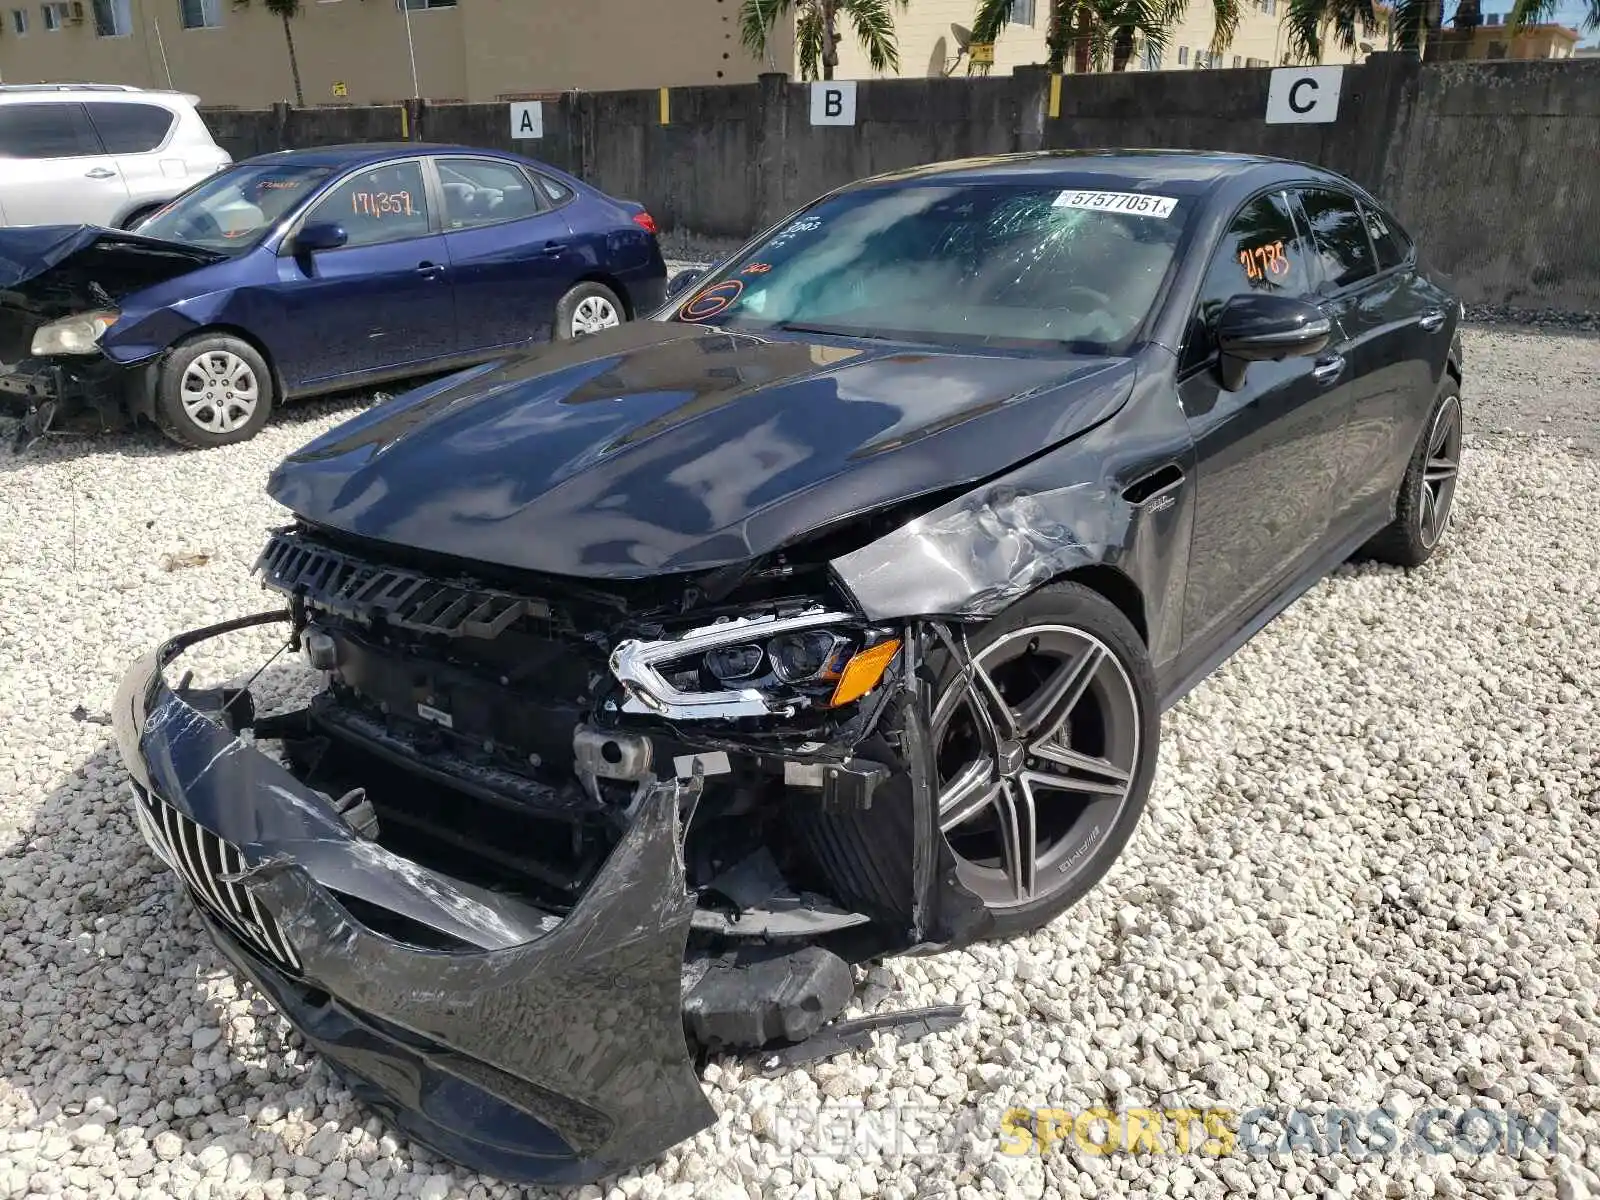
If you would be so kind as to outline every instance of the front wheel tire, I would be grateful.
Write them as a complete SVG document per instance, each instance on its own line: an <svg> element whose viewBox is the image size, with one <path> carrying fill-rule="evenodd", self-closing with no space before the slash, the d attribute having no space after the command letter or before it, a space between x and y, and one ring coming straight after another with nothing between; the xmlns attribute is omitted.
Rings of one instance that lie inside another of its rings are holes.
<svg viewBox="0 0 1600 1200"><path fill-rule="evenodd" d="M154 410L156 424L169 439L191 448L212 448L253 439L269 418L275 398L275 385L268 365L254 347L238 338L221 334L202 334L181 343L171 351L158 372Z"/></svg>
<svg viewBox="0 0 1600 1200"><path fill-rule="evenodd" d="M935 751L940 820L963 895L947 897L958 908L981 906L980 920L959 941L1007 937L1037 929L1071 907L1103 877L1121 853L1143 815L1158 758L1160 701L1146 647L1127 616L1097 592L1075 583L1059 583L1030 594L969 636L968 647L975 670L970 679L955 661L928 662L939 671L935 705L930 722ZM894 795L866 810L806 810L801 836L840 899L883 917L900 920L910 916L911 805Z"/></svg>

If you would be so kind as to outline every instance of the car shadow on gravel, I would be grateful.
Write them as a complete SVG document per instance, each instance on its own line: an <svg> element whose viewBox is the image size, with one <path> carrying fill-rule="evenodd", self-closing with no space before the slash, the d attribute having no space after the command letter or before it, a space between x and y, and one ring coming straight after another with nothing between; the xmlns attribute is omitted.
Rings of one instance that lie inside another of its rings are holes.
<svg viewBox="0 0 1600 1200"><path fill-rule="evenodd" d="M105 732L92 753L41 797L26 826L14 829L0 859L0 1010L16 1014L0 1023L0 1127L13 1166L30 1176L30 1189L59 1195L65 1186L111 1196L120 1180L132 1179L143 1194L188 1195L201 1178L243 1189L281 1179L285 1195L459 1196L497 1181L476 1176L410 1142L358 1102L261 995L230 972L174 874L148 849L132 818L131 794L107 713L79 705L62 715ZM250 685L263 715L304 698L309 671L292 666L268 666ZM256 673L243 671L223 681L197 669L197 685L243 686ZM576 1189L517 1191L528 1197L576 1195Z"/></svg>

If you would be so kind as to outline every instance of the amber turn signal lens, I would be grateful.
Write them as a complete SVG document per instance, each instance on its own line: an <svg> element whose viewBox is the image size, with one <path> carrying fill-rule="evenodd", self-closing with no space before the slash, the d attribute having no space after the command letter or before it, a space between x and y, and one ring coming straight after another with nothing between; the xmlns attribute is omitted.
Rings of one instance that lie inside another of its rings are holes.
<svg viewBox="0 0 1600 1200"><path fill-rule="evenodd" d="M844 668L830 701L830 707L839 707L858 699L876 687L901 646L900 639L891 639L855 654Z"/></svg>

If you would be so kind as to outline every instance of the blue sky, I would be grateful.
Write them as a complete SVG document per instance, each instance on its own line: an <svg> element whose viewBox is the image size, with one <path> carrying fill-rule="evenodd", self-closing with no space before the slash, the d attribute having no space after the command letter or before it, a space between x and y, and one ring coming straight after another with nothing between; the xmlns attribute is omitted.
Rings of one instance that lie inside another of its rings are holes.
<svg viewBox="0 0 1600 1200"><path fill-rule="evenodd" d="M1582 0L1563 0L1556 12L1555 21L1575 29L1584 34L1582 44L1594 44L1600 36L1600 31L1584 33L1582 20L1588 6ZM1512 6L1512 0L1481 0L1481 11L1486 15L1492 13L1509 13ZM1446 0L1446 20L1454 10L1454 3L1450 0Z"/></svg>

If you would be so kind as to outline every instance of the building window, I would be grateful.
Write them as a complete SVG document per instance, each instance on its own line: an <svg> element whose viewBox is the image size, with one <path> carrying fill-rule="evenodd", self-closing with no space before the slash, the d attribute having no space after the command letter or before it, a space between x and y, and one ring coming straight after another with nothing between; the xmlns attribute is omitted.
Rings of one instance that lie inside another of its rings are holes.
<svg viewBox="0 0 1600 1200"><path fill-rule="evenodd" d="M1141 50L1141 70L1160 70L1162 63L1162 53L1160 47L1152 44L1148 40L1143 43Z"/></svg>
<svg viewBox="0 0 1600 1200"><path fill-rule="evenodd" d="M28 14L26 9L12 9L11 16L11 23L16 36L26 36L28 32Z"/></svg>
<svg viewBox="0 0 1600 1200"><path fill-rule="evenodd" d="M96 37L127 37L132 33L131 0L93 0L93 9Z"/></svg>
<svg viewBox="0 0 1600 1200"><path fill-rule="evenodd" d="M1036 18L1036 0L1012 0L1010 12L1010 18L1011 23L1030 27L1034 26Z"/></svg>
<svg viewBox="0 0 1600 1200"><path fill-rule="evenodd" d="M457 8L457 0L398 0L397 7L403 10L422 10L446 8Z"/></svg>
<svg viewBox="0 0 1600 1200"><path fill-rule="evenodd" d="M1180 47L1178 53L1178 64L1181 66L1188 65L1189 59L1189 47Z"/></svg>
<svg viewBox="0 0 1600 1200"><path fill-rule="evenodd" d="M1242 65L1242 60L1241 56L1235 55L1232 60L1232 68L1240 68Z"/></svg>
<svg viewBox="0 0 1600 1200"><path fill-rule="evenodd" d="M209 28L221 26L220 0L180 0L180 23L184 29Z"/></svg>
<svg viewBox="0 0 1600 1200"><path fill-rule="evenodd" d="M45 31L60 31L69 11L68 3L46 3L41 6Z"/></svg>

